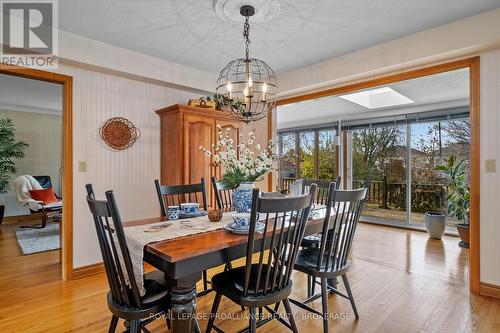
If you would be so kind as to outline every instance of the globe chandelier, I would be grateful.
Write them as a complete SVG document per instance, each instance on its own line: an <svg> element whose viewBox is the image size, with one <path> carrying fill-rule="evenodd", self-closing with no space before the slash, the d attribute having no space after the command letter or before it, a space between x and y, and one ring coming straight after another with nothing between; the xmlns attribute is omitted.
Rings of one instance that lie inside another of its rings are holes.
<svg viewBox="0 0 500 333"><path fill-rule="evenodd" d="M245 58L240 58L229 62L226 66L220 73L217 81L216 96L223 110L229 113L235 118L246 123L248 123L265 118L268 114L275 106L276 102L277 86L274 71L263 61L249 56L249 48L250 40L249 36L250 28L249 18L255 14L255 8L250 5L245 5L240 8L240 14L245 17L245 21L243 31L243 36L245 40Z"/></svg>

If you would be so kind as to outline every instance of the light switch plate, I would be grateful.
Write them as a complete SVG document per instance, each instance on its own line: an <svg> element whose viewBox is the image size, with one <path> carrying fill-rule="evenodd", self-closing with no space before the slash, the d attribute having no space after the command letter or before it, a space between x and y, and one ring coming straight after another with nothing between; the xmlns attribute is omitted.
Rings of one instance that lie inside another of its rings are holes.
<svg viewBox="0 0 500 333"><path fill-rule="evenodd" d="M496 172L496 160L494 159L486 159L485 162L485 172Z"/></svg>
<svg viewBox="0 0 500 333"><path fill-rule="evenodd" d="M79 161L78 164L78 171L81 172L87 172L87 162L85 161Z"/></svg>

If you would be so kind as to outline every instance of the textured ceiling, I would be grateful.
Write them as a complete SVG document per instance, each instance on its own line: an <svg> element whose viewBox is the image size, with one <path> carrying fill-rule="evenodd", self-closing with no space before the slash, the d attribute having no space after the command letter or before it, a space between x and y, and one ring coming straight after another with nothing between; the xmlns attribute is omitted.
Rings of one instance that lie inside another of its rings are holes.
<svg viewBox="0 0 500 333"><path fill-rule="evenodd" d="M251 26L251 55L266 61L278 72L297 68L361 49L500 7L500 0L424 0L412 1L390 0L281 0L281 10L276 18L264 24ZM212 8L213 1L209 0L59 0L59 25L62 30L174 62L217 73L231 59L243 56L242 26L219 19ZM251 3L258 0L241 0L242 4Z"/></svg>
<svg viewBox="0 0 500 333"><path fill-rule="evenodd" d="M279 129L336 121L364 117L376 117L384 111L384 117L388 113L399 114L415 112L422 112L449 107L465 106L469 104L469 73L468 69L457 70L395 83L387 86L409 98L416 103L403 106L390 107L373 110L368 109L354 103L335 96L277 107L277 123Z"/></svg>

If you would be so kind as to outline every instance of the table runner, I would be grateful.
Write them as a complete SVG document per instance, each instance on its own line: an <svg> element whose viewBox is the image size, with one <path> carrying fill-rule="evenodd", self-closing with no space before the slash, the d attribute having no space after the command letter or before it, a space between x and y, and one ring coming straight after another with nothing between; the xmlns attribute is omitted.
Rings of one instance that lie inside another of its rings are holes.
<svg viewBox="0 0 500 333"><path fill-rule="evenodd" d="M210 222L206 216L154 223L145 225L126 227L124 228L125 236L131 259L135 278L141 296L145 295L144 280L144 267L143 263L144 249L146 245L191 235L217 230L222 228L227 224L233 221L232 212L222 214L224 215L220 222ZM125 282L130 286L130 281Z"/></svg>

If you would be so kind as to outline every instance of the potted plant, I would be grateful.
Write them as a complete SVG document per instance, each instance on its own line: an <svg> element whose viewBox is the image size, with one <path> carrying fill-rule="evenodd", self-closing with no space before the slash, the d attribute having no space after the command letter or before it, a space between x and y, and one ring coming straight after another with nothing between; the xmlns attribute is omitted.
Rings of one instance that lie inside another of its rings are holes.
<svg viewBox="0 0 500 333"><path fill-rule="evenodd" d="M24 158L25 154L24 153L25 149L29 146L27 143L20 141L16 141L15 134L15 126L13 120L5 117L0 120L0 199L1 197L0 206L0 224L2 223L5 211L4 195L10 187L11 176L17 172L14 160Z"/></svg>
<svg viewBox="0 0 500 333"><path fill-rule="evenodd" d="M270 140L267 147L261 148L259 144L255 144L255 136L254 131L249 132L247 141L242 141L238 146L231 137L231 128L226 128L225 133L220 125L218 125L218 142L212 146L212 151L205 147L201 146L199 147L207 156L212 157L214 165L221 166L224 173L220 180L233 189L233 208L239 213L246 213L250 211L252 202L252 193L255 182L263 178L272 168L274 163L272 151L274 146Z"/></svg>
<svg viewBox="0 0 500 333"><path fill-rule="evenodd" d="M464 161L458 161L455 156L450 156L445 165L437 166L435 169L444 173L448 178L449 184L447 202L448 200L448 213L451 217L455 217L459 223L456 224L461 241L459 244L462 247L469 248L469 231L470 227L469 223L470 209L470 188L467 179L467 170Z"/></svg>

